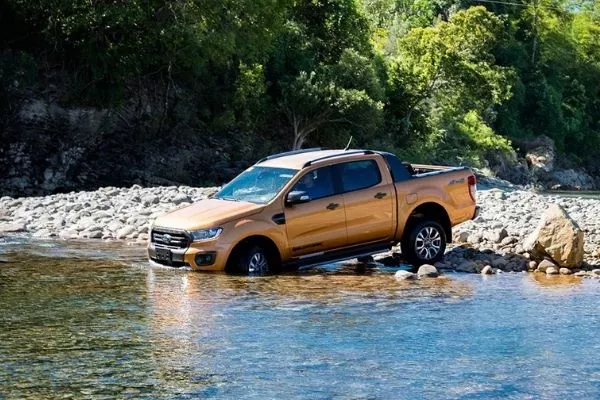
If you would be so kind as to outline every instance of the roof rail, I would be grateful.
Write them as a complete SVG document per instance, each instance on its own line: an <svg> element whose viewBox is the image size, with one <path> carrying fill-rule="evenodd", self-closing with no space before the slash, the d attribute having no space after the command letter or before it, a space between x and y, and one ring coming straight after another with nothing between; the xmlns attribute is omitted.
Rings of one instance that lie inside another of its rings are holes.
<svg viewBox="0 0 600 400"><path fill-rule="evenodd" d="M346 151L339 153L333 154L315 159L307 162L303 165L303 169L304 168L311 166L313 163L331 158L332 158L349 155L358 154L375 154L373 151L369 150L354 150L350 151Z"/></svg>
<svg viewBox="0 0 600 400"><path fill-rule="evenodd" d="M320 146L315 148L301 149L292 151L284 152L268 156L259 160L256 164L259 164L268 160L270 160L286 156L305 153L310 152L319 151L321 150Z"/></svg>

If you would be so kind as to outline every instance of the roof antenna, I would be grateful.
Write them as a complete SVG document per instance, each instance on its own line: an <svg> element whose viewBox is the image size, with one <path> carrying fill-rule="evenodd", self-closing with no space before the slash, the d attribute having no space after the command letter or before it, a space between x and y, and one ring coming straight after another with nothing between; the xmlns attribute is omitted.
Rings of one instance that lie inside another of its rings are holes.
<svg viewBox="0 0 600 400"><path fill-rule="evenodd" d="M344 147L344 151L347 151L349 148L352 142L353 138L353 136L351 136L345 148Z"/></svg>

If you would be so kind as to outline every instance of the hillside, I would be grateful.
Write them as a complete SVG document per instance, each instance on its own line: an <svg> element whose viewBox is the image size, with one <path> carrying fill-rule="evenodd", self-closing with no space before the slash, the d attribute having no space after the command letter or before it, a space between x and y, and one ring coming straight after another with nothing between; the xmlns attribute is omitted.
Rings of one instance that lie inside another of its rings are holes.
<svg viewBox="0 0 600 400"><path fill-rule="evenodd" d="M486 169L513 182L599 188L600 162L597 156L600 143L600 4L598 0L509 2L500 1L318 0L226 0L219 2L200 0L144 0L94 2L78 0L6 0L0 9L0 194L17 195L51 193L113 185L220 184L263 155L287 149L310 146L341 147L353 136L355 147L371 147L393 151L409 161L468 165Z"/></svg>

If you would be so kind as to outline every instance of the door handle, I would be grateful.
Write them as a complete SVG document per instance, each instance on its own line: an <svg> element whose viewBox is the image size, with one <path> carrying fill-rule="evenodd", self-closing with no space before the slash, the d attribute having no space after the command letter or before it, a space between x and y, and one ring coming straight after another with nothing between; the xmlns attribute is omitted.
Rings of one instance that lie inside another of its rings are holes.
<svg viewBox="0 0 600 400"><path fill-rule="evenodd" d="M377 193L374 197L378 199L381 199L385 197L386 195L387 197L387 193L382 192L378 192L380 193Z"/></svg>
<svg viewBox="0 0 600 400"><path fill-rule="evenodd" d="M330 203L326 208L330 210L335 210L338 206L339 208L339 204L337 203Z"/></svg>

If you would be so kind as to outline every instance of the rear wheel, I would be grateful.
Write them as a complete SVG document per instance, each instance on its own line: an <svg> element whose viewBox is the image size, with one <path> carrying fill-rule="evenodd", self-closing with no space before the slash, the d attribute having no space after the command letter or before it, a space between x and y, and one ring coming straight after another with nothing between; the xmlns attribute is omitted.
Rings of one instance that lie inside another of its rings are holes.
<svg viewBox="0 0 600 400"><path fill-rule="evenodd" d="M405 234L401 243L402 254L407 261L418 266L427 263L432 264L441 260L444 254L446 246L446 236L443 228L437 221L424 221L415 222Z"/></svg>
<svg viewBox="0 0 600 400"><path fill-rule="evenodd" d="M270 272L270 261L267 252L260 246L256 245L252 245L240 250L238 254L236 254L236 258L233 263L234 268L234 272L245 274L265 274Z"/></svg>

